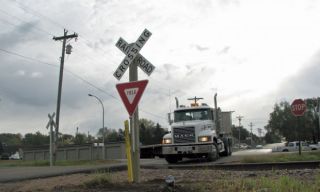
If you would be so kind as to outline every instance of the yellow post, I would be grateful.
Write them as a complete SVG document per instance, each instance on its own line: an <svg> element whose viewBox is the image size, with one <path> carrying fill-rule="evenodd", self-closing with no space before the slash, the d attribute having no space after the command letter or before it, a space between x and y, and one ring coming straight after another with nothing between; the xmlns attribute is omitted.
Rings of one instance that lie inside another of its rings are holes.
<svg viewBox="0 0 320 192"><path fill-rule="evenodd" d="M129 182L133 182L133 172L132 165L131 148L131 143L129 133L129 124L127 119L124 123L125 129L125 134L126 150L127 159L128 175L128 180Z"/></svg>

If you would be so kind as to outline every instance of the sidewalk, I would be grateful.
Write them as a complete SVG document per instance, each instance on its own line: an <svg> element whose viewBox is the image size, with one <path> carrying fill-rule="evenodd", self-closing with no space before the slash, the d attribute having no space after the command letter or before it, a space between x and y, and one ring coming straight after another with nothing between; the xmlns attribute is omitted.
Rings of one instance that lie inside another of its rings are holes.
<svg viewBox="0 0 320 192"><path fill-rule="evenodd" d="M36 167L0 167L0 183L12 182L24 180L42 178L58 176L65 175L80 173L91 173L105 171L119 171L127 169L127 159L117 159L118 163L109 164L105 165L100 165L78 166L64 166L44 167L40 166ZM160 165L167 164L165 160L157 159L141 159L140 163L141 166L150 165Z"/></svg>
<svg viewBox="0 0 320 192"><path fill-rule="evenodd" d="M43 167L10 167L0 168L0 183L20 181L22 180L42 178L73 174L78 173L91 173L99 171L113 171L124 170L128 167L126 167L126 163L122 162L120 163L110 164L106 165L88 166L65 166Z"/></svg>

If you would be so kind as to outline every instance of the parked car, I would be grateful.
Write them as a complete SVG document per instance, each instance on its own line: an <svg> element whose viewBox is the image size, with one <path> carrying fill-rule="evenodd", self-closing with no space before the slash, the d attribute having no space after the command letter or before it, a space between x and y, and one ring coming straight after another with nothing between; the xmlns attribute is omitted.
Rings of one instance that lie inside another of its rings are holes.
<svg viewBox="0 0 320 192"><path fill-rule="evenodd" d="M21 158L18 152L17 152L13 154L8 158L11 160L20 160Z"/></svg>
<svg viewBox="0 0 320 192"><path fill-rule="evenodd" d="M316 143L318 144L311 144L308 146L312 149L310 150L319 150L320 148L320 142Z"/></svg>
<svg viewBox="0 0 320 192"><path fill-rule="evenodd" d="M262 149L264 147L261 145L256 145L256 149Z"/></svg>
<svg viewBox="0 0 320 192"><path fill-rule="evenodd" d="M1 156L1 160L9 160L9 154L7 153L2 153Z"/></svg>
<svg viewBox="0 0 320 192"><path fill-rule="evenodd" d="M272 152L286 152L299 151L299 141L292 141L294 142L290 142L285 146L276 147L272 149ZM308 143L301 141L301 149L302 151L306 151L311 150L311 149L308 144Z"/></svg>

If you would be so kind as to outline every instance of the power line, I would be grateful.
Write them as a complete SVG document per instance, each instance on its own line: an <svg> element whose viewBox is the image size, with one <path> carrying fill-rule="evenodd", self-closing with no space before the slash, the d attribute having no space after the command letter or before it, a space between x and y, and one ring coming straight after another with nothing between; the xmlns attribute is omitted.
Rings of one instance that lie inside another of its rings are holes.
<svg viewBox="0 0 320 192"><path fill-rule="evenodd" d="M37 17L41 19L42 18L46 19L46 20L60 28L65 29L66 27L59 23L40 13L40 12L33 9L28 6L21 3L16 0L14 0L18 5L21 9L27 12L32 15ZM109 55L109 53L103 49L99 48L98 47L94 49L88 45L91 43L87 38L82 35L79 35L80 38L86 41L88 44L81 42L80 40L80 43L84 44L84 45L93 50L97 49L101 51L104 55L105 54ZM163 82L159 82L153 78L151 76L150 78L157 83L160 88L167 90L169 86L167 84L164 89L162 86ZM40 28L38 28L39 30L51 35L53 36L55 36L50 33ZM169 88L170 89L174 91L179 91L181 90L177 90L172 87ZM167 93L162 92L162 94L167 95ZM113 77L111 75L108 80L109 80ZM89 58L94 60L98 61L94 58ZM71 31L75 32L75 31L71 29ZM186 92L181 91L184 93ZM19 20L21 20L20 18ZM161 86L159 86L160 84Z"/></svg>
<svg viewBox="0 0 320 192"><path fill-rule="evenodd" d="M14 18L17 20L18 20L24 23L28 23L27 21L23 20L20 18L14 15L12 15L9 13L1 9L0 8L0 12L2 12L4 14ZM54 36L53 34L41 28L34 26L33 26L36 30L37 28L37 30L50 35L53 36ZM9 23L12 24L11 25L17 26L19 25ZM3 19L0 20L4 21ZM5 21L8 23L10 22Z"/></svg>
<svg viewBox="0 0 320 192"><path fill-rule="evenodd" d="M18 5L19 3L19 7L29 13L39 18L43 18L47 20L53 24L63 29L67 28L66 27L59 23L40 13L40 12L33 9L21 3L16 0L14 0ZM81 42L89 48L94 50L96 49L100 50L103 54L105 54L109 55L109 53L103 49L98 47L94 49L89 46L88 44ZM82 35L77 35L88 43L90 44L91 43L87 38ZM163 82L159 82L155 79L151 77L149 78L153 79L156 83L159 83L158 86L163 84ZM177 90L171 87L170 88L171 90L175 91ZM164 89L166 89L167 90L169 86L166 85ZM76 32L75 31L71 29L70 31ZM53 34L48 33L51 35ZM42 28L41 30L43 31Z"/></svg>
<svg viewBox="0 0 320 192"><path fill-rule="evenodd" d="M121 102L121 100L115 96L111 94L99 87L95 85L89 81L85 79L79 75L67 69L64 69L65 71L73 76L78 79L99 91L120 102ZM25 59L31 61L47 65L52 67L59 68L59 65L54 64L46 62L30 57L26 56L10 51L0 48L0 52L1 51L10 55L11 55ZM166 118L162 116L154 114L154 113L143 110L140 110L143 112L152 116L166 120Z"/></svg>
<svg viewBox="0 0 320 192"><path fill-rule="evenodd" d="M43 18L62 29L66 28L61 24L40 13L40 12L33 9L28 6L21 3L16 0L14 0L18 5L21 9L29 13L30 14L39 18ZM41 31L48 34L52 36L55 36L47 31L37 27L34 28L36 28L40 31ZM91 42L86 38L82 35L78 35L83 39L88 43L90 44ZM96 48L105 54L109 55L110 54L106 51L100 48ZM92 48L87 44L82 42L80 42L84 44L89 48L93 50L96 50ZM94 86L93 84L89 82L85 82L87 80L82 79L81 80L88 84L88 83L92 84L89 86ZM158 116L149 112L146 112L142 110L141 111L149 114L154 116ZM16 17L15 18L21 21L24 21L15 16L12 17ZM171 90L177 91L175 89L171 88ZM161 94L167 95L167 93L163 93ZM94 58L89 58L92 59L97 60ZM76 76L78 75L74 74L72 74ZM69 73L72 73L70 70ZM110 78L107 80L110 80L111 76ZM70 30L73 31L74 33L74 30ZM151 79L155 80L154 78ZM79 77L81 78L82 77L78 76ZM167 86L166 89L168 89ZM87 54L86 56L88 57ZM162 81L161 84L163 83ZM8 15L10 15L9 13ZM95 88L97 88L96 86ZM160 117L159 115L158 117ZM163 118L162 116L161 118ZM164 119L166 119L165 117Z"/></svg>
<svg viewBox="0 0 320 192"><path fill-rule="evenodd" d="M35 16L40 18L41 17L42 17L54 24L62 28L62 29L66 28L59 23L51 19L44 15L43 15L37 11L36 11L16 0L14 0L18 5L20 8L29 13Z"/></svg>

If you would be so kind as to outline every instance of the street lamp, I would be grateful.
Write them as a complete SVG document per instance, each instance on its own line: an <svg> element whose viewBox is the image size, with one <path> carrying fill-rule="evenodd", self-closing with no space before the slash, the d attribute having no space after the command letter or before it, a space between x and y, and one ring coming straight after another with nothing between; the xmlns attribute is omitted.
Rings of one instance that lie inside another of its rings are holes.
<svg viewBox="0 0 320 192"><path fill-rule="evenodd" d="M102 124L103 132L102 130L103 137L103 141L102 152L103 160L105 160L105 135L104 120L104 106L102 101L96 96L91 94L87 94L89 95L87 96L94 97L99 101L102 106Z"/></svg>

